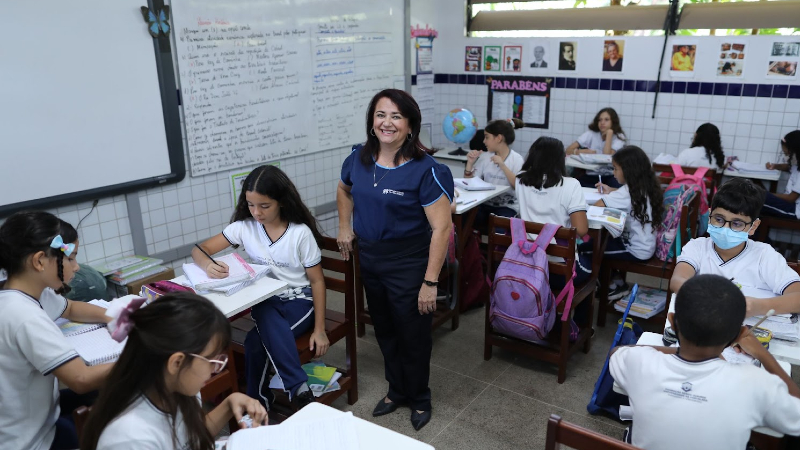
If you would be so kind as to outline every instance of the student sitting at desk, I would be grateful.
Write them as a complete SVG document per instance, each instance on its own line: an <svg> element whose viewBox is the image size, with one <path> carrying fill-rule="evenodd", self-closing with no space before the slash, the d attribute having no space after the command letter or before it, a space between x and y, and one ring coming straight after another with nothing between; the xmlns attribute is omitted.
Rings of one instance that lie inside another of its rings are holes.
<svg viewBox="0 0 800 450"><path fill-rule="evenodd" d="M524 163L521 155L510 148L515 139L514 129L522 128L524 124L520 119L509 119L507 120L494 120L488 123L484 130L484 143L489 152L483 153L477 150L473 150L468 153L464 175L465 179L475 177L495 185L515 187L515 178ZM490 214L506 217L516 217L518 213L518 206L516 196L512 193L506 193L489 200L486 204L480 205L474 224L480 229L484 228Z"/></svg>
<svg viewBox="0 0 800 450"><path fill-rule="evenodd" d="M786 264L784 257L767 244L750 240L760 222L758 217L764 201L765 191L747 179L735 178L722 185L712 201L708 229L709 237L701 237L690 240L684 247L677 261L670 285L672 292L679 292L685 282L697 274L713 274L722 276L746 287L770 291L775 294L775 298L757 298L747 297L747 317L764 314L772 308L779 314L800 312L800 276Z"/></svg>
<svg viewBox="0 0 800 450"><path fill-rule="evenodd" d="M235 417L243 428L242 416L249 415L253 428L262 425L267 416L266 410L257 400L240 393L233 393L207 415L204 411L198 394L203 386L214 374L222 371L227 363L227 352L231 339L230 324L220 310L208 300L194 293L181 292L165 295L144 308L131 308L122 312L117 319L119 330L128 339L117 363L90 414L82 436L81 450L191 449L196 450L213 450L215 437L230 419Z"/></svg>
<svg viewBox="0 0 800 450"><path fill-rule="evenodd" d="M77 270L78 233L71 225L46 212L21 212L10 216L0 228L0 269L6 270L8 278L0 295L0 399L0 447L11 449L75 449L78 444L75 426L71 417L72 409L92 403L97 388L103 384L113 364L87 366L53 321L60 317L74 321L92 323L107 323L110 319L103 308L86 303L67 300L61 295L69 291L68 285ZM58 391L59 382L70 388Z"/></svg>
<svg viewBox="0 0 800 450"><path fill-rule="evenodd" d="M575 227L580 238L588 234L587 204L581 187L576 179L565 176L564 151L563 143L558 139L543 136L537 139L531 146L515 187L515 191L520 205L520 217L526 221L544 224L551 223L567 227ZM579 284L588 277L589 273L577 270L575 284Z"/></svg>
<svg viewBox="0 0 800 450"><path fill-rule="evenodd" d="M703 123L695 132L692 140L691 147L680 152L678 156L678 165L688 167L702 167L715 168L722 171L725 163L725 156L722 149L719 129L714 125L710 123Z"/></svg>
<svg viewBox="0 0 800 450"><path fill-rule="evenodd" d="M787 134L781 141L781 148L784 154L788 159L788 163L784 164L777 164L767 163L766 168L773 170L782 170L790 172L790 176L787 182L784 194L779 194L767 193L763 213L766 216L780 217L792 219L800 218L800 171L798 171L798 161L800 161L800 130L796 130Z"/></svg>
<svg viewBox="0 0 800 450"><path fill-rule="evenodd" d="M680 347L661 347L635 346L614 348L610 358L609 369L615 383L627 393L634 415L631 439L633 445L647 450L688 449L745 449L753 428L764 426L789 435L800 435L800 389L781 368L775 359L747 329L741 325L745 317L746 301L740 290L725 278L713 275L700 275L688 281L677 294L674 314L670 312L670 320L677 333ZM735 341L744 351L760 361L766 371L749 364L731 364L720 358L721 351Z"/></svg>
<svg viewBox="0 0 800 450"><path fill-rule="evenodd" d="M600 110L589 125L589 130L585 132L574 142L567 147L566 155L593 154L613 154L625 145L626 138L620 124L619 116L613 108L607 107ZM604 168L600 170L576 174L576 177L584 187L594 187L598 180L598 176L608 175L607 183L613 187L619 187L612 178L610 170Z"/></svg>
<svg viewBox="0 0 800 450"><path fill-rule="evenodd" d="M325 332L326 291L321 262L321 237L314 217L303 203L298 191L283 171L273 165L264 165L253 170L245 179L231 223L219 234L208 239L191 252L196 265L204 268L210 278L224 278L228 276L228 267L212 260L205 254L213 254L232 246L242 245L250 258L256 263L270 266L269 276L288 283L289 289L252 307L251 314L256 326L248 332L244 344L248 395L262 401L267 408L274 400L269 384L269 362L273 363L293 404L301 408L315 399L307 383L308 378L301 365L296 346L295 339L313 329L308 347L320 358L327 352L329 342Z"/></svg>

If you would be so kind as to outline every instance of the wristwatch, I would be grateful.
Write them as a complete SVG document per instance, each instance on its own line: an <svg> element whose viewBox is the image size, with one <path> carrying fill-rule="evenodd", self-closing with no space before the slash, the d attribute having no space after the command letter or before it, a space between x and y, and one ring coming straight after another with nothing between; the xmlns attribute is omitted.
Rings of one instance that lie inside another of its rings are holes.
<svg viewBox="0 0 800 450"><path fill-rule="evenodd" d="M430 281L426 279L424 279L424 284L430 287L434 287L438 286L438 281Z"/></svg>

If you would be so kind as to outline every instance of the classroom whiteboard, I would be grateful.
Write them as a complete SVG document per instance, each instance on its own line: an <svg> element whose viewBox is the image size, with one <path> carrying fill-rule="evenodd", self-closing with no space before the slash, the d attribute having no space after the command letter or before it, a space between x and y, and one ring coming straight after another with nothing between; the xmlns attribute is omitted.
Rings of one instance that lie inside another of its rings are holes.
<svg viewBox="0 0 800 450"><path fill-rule="evenodd" d="M139 8L147 3L142 0L83 0L66 2L61 0L4 1L3 14L8 18L0 29L0 40L4 43L0 55L0 129L2 162L0 166L0 216L19 209L59 205L126 192L165 182L179 182L185 174L174 73L167 48L163 54L148 32ZM174 106L172 110L161 101L165 94ZM168 67L161 67L165 59Z"/></svg>
<svg viewBox="0 0 800 450"><path fill-rule="evenodd" d="M351 145L366 140L365 115L370 98L381 89L393 87L395 78L404 76L404 50L405 28L403 0L171 0L172 12L191 175L198 176Z"/></svg>

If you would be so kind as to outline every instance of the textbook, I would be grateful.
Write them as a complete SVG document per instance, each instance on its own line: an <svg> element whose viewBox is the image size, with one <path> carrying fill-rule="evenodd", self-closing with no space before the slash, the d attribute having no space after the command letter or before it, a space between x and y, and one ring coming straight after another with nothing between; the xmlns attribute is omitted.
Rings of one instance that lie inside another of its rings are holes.
<svg viewBox="0 0 800 450"><path fill-rule="evenodd" d="M587 217L590 222L598 223L608 230L611 235L616 238L620 236L624 229L627 213L621 210L613 208L597 206L589 206L587 213Z"/></svg>
<svg viewBox="0 0 800 450"><path fill-rule="evenodd" d="M206 274L205 270L193 263L187 264L183 264L183 269L186 276L196 291L210 290L221 287L234 285L244 281L251 280L256 277L256 273L252 266L245 261L236 253L231 253L214 259L218 262L224 262L229 268L229 273L228 277L220 279L211 278Z"/></svg>
<svg viewBox="0 0 800 450"><path fill-rule="evenodd" d="M629 314L638 317L647 319L663 311L666 305L666 292L655 288L644 287L640 287L637 292L634 302L631 306ZM624 312L627 307L629 297L625 296L614 304L614 307L617 311Z"/></svg>
<svg viewBox="0 0 800 450"><path fill-rule="evenodd" d="M578 154L578 158L582 163L589 164L612 164L612 155L600 154Z"/></svg>
<svg viewBox="0 0 800 450"><path fill-rule="evenodd" d="M496 186L481 179L477 178L455 178L454 181L455 187L470 191L493 190L497 187Z"/></svg>
<svg viewBox="0 0 800 450"><path fill-rule="evenodd" d="M105 276L115 276L123 279L134 273L136 273L164 262L160 259L134 255L96 264L91 265Z"/></svg>
<svg viewBox="0 0 800 450"><path fill-rule="evenodd" d="M335 367L329 367L320 361L313 361L302 366L308 377L308 385L315 397L319 397L329 392L337 391L341 388L338 382L342 375ZM276 374L270 379L269 388L279 390L285 390L281 377Z"/></svg>
<svg viewBox="0 0 800 450"><path fill-rule="evenodd" d="M124 277L115 275L108 277L109 281L115 284L123 286L128 284L151 276L168 270L170 268L160 265L156 265L144 269L134 273L131 273Z"/></svg>
<svg viewBox="0 0 800 450"><path fill-rule="evenodd" d="M67 341L72 345L87 365L92 366L116 361L124 347L126 340L120 343L115 341L111 336L106 328L101 328L73 335L66 337Z"/></svg>

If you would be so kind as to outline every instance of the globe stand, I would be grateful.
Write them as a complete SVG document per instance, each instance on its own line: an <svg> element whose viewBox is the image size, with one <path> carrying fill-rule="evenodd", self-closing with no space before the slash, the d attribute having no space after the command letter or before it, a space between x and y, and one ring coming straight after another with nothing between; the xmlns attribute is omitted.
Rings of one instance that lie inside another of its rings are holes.
<svg viewBox="0 0 800 450"><path fill-rule="evenodd" d="M468 154L468 152L459 147L459 148L450 152L448 152L448 155L459 156L463 156Z"/></svg>

